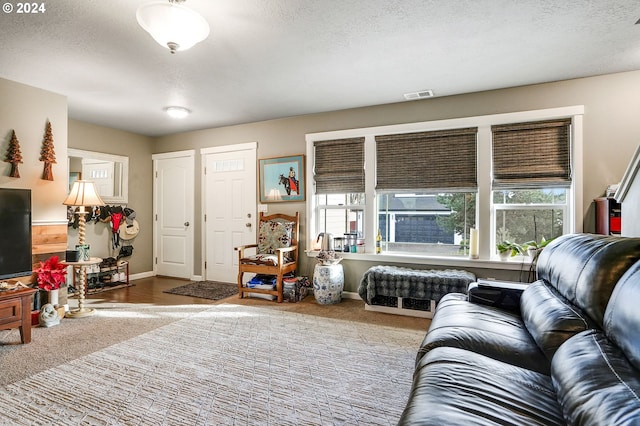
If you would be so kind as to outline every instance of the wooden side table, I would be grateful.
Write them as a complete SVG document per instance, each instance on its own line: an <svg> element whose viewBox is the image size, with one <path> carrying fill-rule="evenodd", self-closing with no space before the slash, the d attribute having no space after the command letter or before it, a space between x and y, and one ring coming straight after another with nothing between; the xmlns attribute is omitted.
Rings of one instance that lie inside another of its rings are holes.
<svg viewBox="0 0 640 426"><path fill-rule="evenodd" d="M102 263L102 258L93 257L86 261L71 262L65 261L60 263L73 267L74 287L77 283L78 293L78 308L67 313L64 317L79 318L89 316L95 314L95 309L84 307L84 302L85 298L87 277L86 268L93 265ZM76 272L78 272L79 278L76 283Z"/></svg>
<svg viewBox="0 0 640 426"><path fill-rule="evenodd" d="M19 328L21 340L22 344L31 342L31 313L33 304L32 299L32 295L38 290L33 288L20 288L15 290L10 290L0 291L0 330Z"/></svg>

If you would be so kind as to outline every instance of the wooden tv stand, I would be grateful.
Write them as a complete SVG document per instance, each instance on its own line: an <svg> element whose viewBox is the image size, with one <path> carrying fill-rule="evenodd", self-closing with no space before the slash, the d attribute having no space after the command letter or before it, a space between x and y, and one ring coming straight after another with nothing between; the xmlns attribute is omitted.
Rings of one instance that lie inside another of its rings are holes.
<svg viewBox="0 0 640 426"><path fill-rule="evenodd" d="M0 330L19 328L22 343L29 343L31 340L31 327L32 295L38 290L33 288L19 288L21 289L0 291Z"/></svg>

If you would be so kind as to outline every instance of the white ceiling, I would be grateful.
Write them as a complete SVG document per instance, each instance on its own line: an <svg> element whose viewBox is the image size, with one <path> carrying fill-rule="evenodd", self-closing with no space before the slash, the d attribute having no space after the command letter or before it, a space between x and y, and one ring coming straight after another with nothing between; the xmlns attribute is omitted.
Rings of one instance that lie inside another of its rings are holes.
<svg viewBox="0 0 640 426"><path fill-rule="evenodd" d="M203 14L212 29L208 39L189 50L172 55L158 44L136 23L136 8L149 0L41 0L47 10L41 14L0 13L0 77L67 95L71 118L152 136L334 110L404 101L403 94L431 88L436 97L640 69L640 7L638 0L188 0L185 5ZM184 120L169 119L162 108L178 104L194 111Z"/></svg>

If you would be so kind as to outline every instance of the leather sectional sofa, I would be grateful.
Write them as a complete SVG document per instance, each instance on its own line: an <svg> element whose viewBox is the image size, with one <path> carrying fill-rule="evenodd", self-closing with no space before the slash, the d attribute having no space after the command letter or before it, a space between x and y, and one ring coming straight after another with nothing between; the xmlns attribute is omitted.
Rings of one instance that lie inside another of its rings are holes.
<svg viewBox="0 0 640 426"><path fill-rule="evenodd" d="M571 234L556 239L541 252L537 264L538 281L526 286L520 297L520 309L516 311L470 302L466 295L453 293L444 297L438 305L431 325L418 353L411 393L399 425L545 425L568 424L593 425L639 425L640 418L640 239L582 234Z"/></svg>

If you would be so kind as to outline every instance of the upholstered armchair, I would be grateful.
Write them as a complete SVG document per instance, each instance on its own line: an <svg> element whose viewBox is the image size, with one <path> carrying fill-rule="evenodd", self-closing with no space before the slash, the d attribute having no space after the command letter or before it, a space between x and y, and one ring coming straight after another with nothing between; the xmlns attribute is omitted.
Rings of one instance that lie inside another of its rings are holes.
<svg viewBox="0 0 640 426"><path fill-rule="evenodd" d="M279 214L265 215L261 211L259 219L257 244L244 245L234 248L238 253L238 281L239 297L243 298L246 293L261 293L276 296L277 302L283 302L283 275L295 272L297 267L298 253L299 215L298 211L294 216ZM244 273L252 273L262 275L275 276L275 287L267 289L263 288L252 288L243 282ZM250 255L245 252L249 249L255 249L255 254Z"/></svg>

